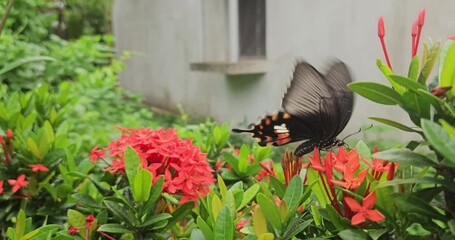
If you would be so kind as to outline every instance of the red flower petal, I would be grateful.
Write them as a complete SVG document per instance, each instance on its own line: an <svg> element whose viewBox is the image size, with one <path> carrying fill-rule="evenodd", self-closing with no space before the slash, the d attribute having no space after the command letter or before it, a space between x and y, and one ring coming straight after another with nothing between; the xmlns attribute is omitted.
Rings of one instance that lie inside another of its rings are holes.
<svg viewBox="0 0 455 240"><path fill-rule="evenodd" d="M366 210L365 213L366 218L372 221L377 222L381 221L385 219L384 215L382 214L377 210Z"/></svg>
<svg viewBox="0 0 455 240"><path fill-rule="evenodd" d="M365 197L362 203L362 206L366 209L371 209L374 205L376 201L376 197L375 192L370 193L367 197Z"/></svg>
<svg viewBox="0 0 455 240"><path fill-rule="evenodd" d="M345 197L344 199L346 203L352 211L356 212L360 212L362 211L362 207L357 201L352 198L348 197Z"/></svg>
<svg viewBox="0 0 455 240"><path fill-rule="evenodd" d="M383 36L384 38L385 34L384 21L382 16L381 15L378 21L378 37L382 38Z"/></svg>
<svg viewBox="0 0 455 240"><path fill-rule="evenodd" d="M365 222L366 218L365 220L365 216L361 213L358 213L354 215L351 220L351 224L353 225L357 225L361 223Z"/></svg>

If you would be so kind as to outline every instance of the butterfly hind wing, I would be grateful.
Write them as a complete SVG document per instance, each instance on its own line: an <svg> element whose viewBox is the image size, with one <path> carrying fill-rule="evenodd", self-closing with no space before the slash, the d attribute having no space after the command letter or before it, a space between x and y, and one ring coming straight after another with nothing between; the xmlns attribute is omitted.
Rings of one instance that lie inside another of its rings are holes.
<svg viewBox="0 0 455 240"><path fill-rule="evenodd" d="M296 116L283 112L279 112L272 115L266 116L257 124L252 125L249 129L232 129L233 132L241 133L242 132L252 133L254 139L255 138L260 146L279 146L294 142L312 138L315 133L314 130L314 124L306 121Z"/></svg>

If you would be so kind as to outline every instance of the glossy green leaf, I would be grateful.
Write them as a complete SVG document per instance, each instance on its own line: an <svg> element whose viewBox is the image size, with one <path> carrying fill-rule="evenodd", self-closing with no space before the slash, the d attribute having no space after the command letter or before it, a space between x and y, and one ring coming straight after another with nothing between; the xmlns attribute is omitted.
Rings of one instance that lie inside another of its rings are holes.
<svg viewBox="0 0 455 240"><path fill-rule="evenodd" d="M132 227L136 226L137 220L134 213L129 209L116 202L109 200L104 200L103 202L109 211L113 213L113 214L119 221L123 221L128 227Z"/></svg>
<svg viewBox="0 0 455 240"><path fill-rule="evenodd" d="M284 201L281 201L278 210L279 208L279 213L281 220L281 222L286 222L289 212L289 208L287 202L283 200Z"/></svg>
<svg viewBox="0 0 455 240"><path fill-rule="evenodd" d="M89 195L85 193L80 192L72 195L72 197L76 199L78 202L79 203L84 205L85 206L96 208L103 208L104 206L102 205L92 197Z"/></svg>
<svg viewBox="0 0 455 240"><path fill-rule="evenodd" d="M422 84L425 84L428 78L431 73L439 53L440 47L439 43L434 43L428 52L427 56L424 60L422 68L417 81Z"/></svg>
<svg viewBox="0 0 455 240"><path fill-rule="evenodd" d="M15 61L11 62L4 66L2 67L4 68L0 69L0 75L2 75L9 71L10 71L24 64L25 64L38 61L56 61L56 59L48 56L27 56L29 57L24 57L20 58Z"/></svg>
<svg viewBox="0 0 455 240"><path fill-rule="evenodd" d="M270 154L272 149L270 148L272 147L258 147L255 149L254 156L255 162L260 162L266 159Z"/></svg>
<svg viewBox="0 0 455 240"><path fill-rule="evenodd" d="M338 235L342 240L363 240L368 239L368 234L363 231L360 229L347 229L339 232Z"/></svg>
<svg viewBox="0 0 455 240"><path fill-rule="evenodd" d="M206 240L202 231L198 229L193 229L191 233L190 239L193 240Z"/></svg>
<svg viewBox="0 0 455 240"><path fill-rule="evenodd" d="M365 158L370 160L372 155L370 150L366 143L361 140L356 144L355 149L357 150L357 154L361 156L365 157Z"/></svg>
<svg viewBox="0 0 455 240"><path fill-rule="evenodd" d="M219 188L220 193L223 199L227 198L226 197L227 188L225 183L223 179L220 175L217 175L217 181Z"/></svg>
<svg viewBox="0 0 455 240"><path fill-rule="evenodd" d="M152 210L153 208L153 207L160 196L161 196L164 183L164 178L163 176L159 176L158 180L153 184L151 191L151 195L149 199L144 208Z"/></svg>
<svg viewBox="0 0 455 240"><path fill-rule="evenodd" d="M390 75L389 77L394 80L397 84L399 84L405 88L414 91L418 91L416 90L421 89L426 90L426 86L419 83L412 79L408 78L398 75Z"/></svg>
<svg viewBox="0 0 455 240"><path fill-rule="evenodd" d="M259 205L261 207L264 214L270 222L274 228L280 231L281 231L282 227L281 218L280 220L278 207L276 206L275 202L270 199L265 195L263 193L259 193L257 196L257 201Z"/></svg>
<svg viewBox="0 0 455 240"><path fill-rule="evenodd" d="M286 202L289 207L289 211L291 211L291 212L295 210L299 207L300 203L300 199L302 195L303 191L303 181L300 177L299 175L295 175L290 181L285 193L283 200L286 201Z"/></svg>
<svg viewBox="0 0 455 240"><path fill-rule="evenodd" d="M236 157L235 157L231 154L227 152L224 152L224 157L225 161L229 164L236 173L240 172L239 169L239 162ZM226 179L224 176L223 177L223 179Z"/></svg>
<svg viewBox="0 0 455 240"><path fill-rule="evenodd" d="M24 235L26 226L26 219L25 212L21 209L20 208L16 221L15 229L16 233L16 235L19 239L20 238Z"/></svg>
<svg viewBox="0 0 455 240"><path fill-rule="evenodd" d="M162 226L167 225L167 221L169 218L173 218L171 217L173 216L167 213L160 213L162 214L157 214L153 215L150 219L138 226L141 227L147 227L151 225L154 225L160 222L164 222L166 223Z"/></svg>
<svg viewBox="0 0 455 240"><path fill-rule="evenodd" d="M394 82L389 76L389 75L393 74L392 70L385 64L384 65L380 59L377 59L376 64L380 70L393 87L400 95L405 89L402 86Z"/></svg>
<svg viewBox="0 0 455 240"><path fill-rule="evenodd" d="M171 213L172 217L169 221L165 228L162 229L162 231L166 231L172 227L176 225L175 224L185 218L191 213L194 206L194 203L192 202L188 202L184 204L179 206L174 212Z"/></svg>
<svg viewBox="0 0 455 240"><path fill-rule="evenodd" d="M214 234L212 230L208 224L199 216L198 216L196 221L197 223L198 228L201 230L206 240L207 239L212 239L214 238Z"/></svg>
<svg viewBox="0 0 455 240"><path fill-rule="evenodd" d="M448 122L443 119L440 119L439 122L447 133L448 134L450 135L452 139L455 139L455 127L454 127L448 123Z"/></svg>
<svg viewBox="0 0 455 240"><path fill-rule="evenodd" d="M131 233L131 232L128 228L123 225L119 224L109 223L108 224L104 224L100 226L97 230L97 231L111 233Z"/></svg>
<svg viewBox="0 0 455 240"><path fill-rule="evenodd" d="M237 208L237 211L241 210L241 209L253 199L255 199L254 198L258 192L260 188L259 184L257 183L256 183L253 185L244 192L242 200L240 204Z"/></svg>
<svg viewBox="0 0 455 240"><path fill-rule="evenodd" d="M403 94L403 106L408 113L410 117L414 124L415 124L420 127L420 122L422 118L429 119L430 119L431 116L430 111L430 104L426 101L421 98L417 93L409 91L405 91Z"/></svg>
<svg viewBox="0 0 455 240"><path fill-rule="evenodd" d="M230 211L231 217L234 218L236 217L236 204L235 199L233 194L233 190L228 190L226 194L226 199L223 199L224 203L224 205L228 207Z"/></svg>
<svg viewBox="0 0 455 240"><path fill-rule="evenodd" d="M455 193L455 186L452 181L447 181L442 179L431 177L419 177L417 178L396 179L394 179L394 180L382 182L372 188L372 192L373 191L380 188L399 185L412 184L436 184L441 185L453 192Z"/></svg>
<svg viewBox="0 0 455 240"><path fill-rule="evenodd" d="M411 61L408 71L408 77L416 82L417 80L418 75L419 71L419 59L418 55L415 55L415 56Z"/></svg>
<svg viewBox="0 0 455 240"><path fill-rule="evenodd" d="M441 87L454 87L450 90L451 95L455 95L455 46L454 41L448 41L444 46L441 52L439 60L439 82Z"/></svg>
<svg viewBox="0 0 455 240"><path fill-rule="evenodd" d="M136 202L145 202L149 200L152 183L152 175L148 170L142 169L136 174L134 181L133 196Z"/></svg>
<svg viewBox="0 0 455 240"><path fill-rule="evenodd" d="M421 133L421 132L410 127L404 125L400 123L396 122L392 120L376 117L369 117L369 119L385 124L396 128L407 132L412 132Z"/></svg>
<svg viewBox="0 0 455 240"><path fill-rule="evenodd" d="M455 139L450 136L440 125L431 121L423 119L422 122L422 129L424 133L426 138L430 143L439 153L443 155L445 159L441 164L452 167L455 167Z"/></svg>
<svg viewBox="0 0 455 240"><path fill-rule="evenodd" d="M263 212L261 207L260 206L255 209L253 216L252 224L255 235L258 236L264 233L266 233L268 232L267 227L267 221L265 216Z"/></svg>
<svg viewBox="0 0 455 240"><path fill-rule="evenodd" d="M248 159L250 152L248 145L244 144L243 143L240 149L240 152L238 160L238 171L241 173L245 173L248 167Z"/></svg>
<svg viewBox="0 0 455 240"><path fill-rule="evenodd" d="M234 238L234 225L233 220L231 216L229 208L225 205L220 211L216 219L215 223L214 240L233 240Z"/></svg>
<svg viewBox="0 0 455 240"><path fill-rule="evenodd" d="M425 90L419 89L417 92L421 98L433 106L437 112L441 114L444 113L444 110L443 110L445 103L440 99L429 92Z"/></svg>
<svg viewBox="0 0 455 240"><path fill-rule="evenodd" d="M381 104L388 105L392 105L401 104L402 100L400 94L393 89L384 85L378 83L370 82L355 82L348 84L349 88L360 95L374 102Z"/></svg>
<svg viewBox="0 0 455 240"><path fill-rule="evenodd" d="M286 190L286 186L279 180L275 177L273 176L269 176L270 182L272 187L275 191L275 192L280 199L283 198Z"/></svg>
<svg viewBox="0 0 455 240"><path fill-rule="evenodd" d="M398 209L403 212L408 213L419 214L419 215L428 217L432 219L439 220L444 222L448 220L447 217L442 214L431 205L427 202L418 197L408 194L403 194L395 198L394 201Z"/></svg>
<svg viewBox="0 0 455 240"><path fill-rule="evenodd" d="M42 154L38 148L37 144L36 143L33 139L29 137L27 140L27 145L28 149L36 158L41 159L42 159L43 155Z"/></svg>
<svg viewBox="0 0 455 240"><path fill-rule="evenodd" d="M219 212L223 206L223 204L218 195L214 195L212 199L211 205L212 209L212 214L215 220L218 216Z"/></svg>
<svg viewBox="0 0 455 240"><path fill-rule="evenodd" d="M408 149L392 149L373 154L373 157L379 159L406 164L423 167L430 166L436 167L438 163L429 158L425 156L418 153L416 153Z"/></svg>
<svg viewBox="0 0 455 240"><path fill-rule="evenodd" d="M128 146L125 151L124 155L124 160L125 170L127 177L130 186L134 186L134 180L137 173L142 167L142 164L140 159L137 153L132 147Z"/></svg>

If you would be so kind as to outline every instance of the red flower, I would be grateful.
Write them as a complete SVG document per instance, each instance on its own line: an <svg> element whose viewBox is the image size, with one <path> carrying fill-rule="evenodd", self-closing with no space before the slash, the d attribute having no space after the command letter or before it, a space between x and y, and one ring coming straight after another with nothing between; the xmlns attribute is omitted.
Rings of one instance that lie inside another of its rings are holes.
<svg viewBox="0 0 455 240"><path fill-rule="evenodd" d="M11 129L8 129L6 133L7 138L9 139L13 138L13 133Z"/></svg>
<svg viewBox="0 0 455 240"><path fill-rule="evenodd" d="M39 171L43 172L47 172L50 170L42 164L29 164L28 166L31 168L33 172L39 172Z"/></svg>
<svg viewBox="0 0 455 240"><path fill-rule="evenodd" d="M368 195L368 196L364 198L361 205L354 200L354 199L349 197L345 197L344 199L346 203L352 211L356 213L352 218L351 220L351 224L353 225L357 225L366 221L366 219L370 220L371 221L377 222L385 219L385 218L378 210L374 210L372 209L375 203L376 199L375 193L373 192Z"/></svg>
<svg viewBox="0 0 455 240"><path fill-rule="evenodd" d="M94 216L92 215L88 215L85 219L87 223L87 229L89 229L95 220L96 220Z"/></svg>
<svg viewBox="0 0 455 240"><path fill-rule="evenodd" d="M98 145L96 145L91 151L89 157L92 162L95 163L97 162L98 158L102 158L104 156L105 152L105 150L104 149L98 150Z"/></svg>
<svg viewBox="0 0 455 240"><path fill-rule="evenodd" d="M368 169L365 169L358 173L357 178L354 177L354 171L348 168L346 168L343 174L343 178L344 182L343 181L335 180L331 180L332 183L342 186L343 188L351 190L356 189L361 185L367 175Z"/></svg>
<svg viewBox="0 0 455 240"><path fill-rule="evenodd" d="M0 194L2 194L4 190L3 187L4 182L2 181L0 181Z"/></svg>
<svg viewBox="0 0 455 240"><path fill-rule="evenodd" d="M449 39L455 41L455 34L454 36L450 36Z"/></svg>
<svg viewBox="0 0 455 240"><path fill-rule="evenodd" d="M21 187L27 186L29 182L27 181L25 181L25 174L21 174L16 180L12 179L9 179L8 182L12 187L12 189L13 193L17 192Z"/></svg>
<svg viewBox="0 0 455 240"><path fill-rule="evenodd" d="M192 140L181 140L174 129L163 130L165 129L153 130L146 128L133 129L119 128L123 131L122 136L115 141L111 141L107 148L99 150L95 149L93 156L100 151L104 151L104 156L111 156L113 159L110 166L104 169L113 173L124 174L124 164L123 153L127 146L130 146L136 150L142 162L143 168L148 170L152 173L154 181L158 180L158 176L164 176L165 181L163 191L168 193L182 196L180 203L184 203L190 201L194 201L208 194L210 190L208 186L214 183L214 179L212 174L213 170L206 160L206 154L201 153L200 149L192 144Z"/></svg>
<svg viewBox="0 0 455 240"><path fill-rule="evenodd" d="M261 181L264 177L268 179L268 176L271 175L276 177L276 175L273 166L273 161L269 160L271 161L263 161L258 164L260 164L262 168L260 172L255 176L256 180Z"/></svg>
<svg viewBox="0 0 455 240"><path fill-rule="evenodd" d="M302 164L302 157L297 157L295 160L293 153L286 149L284 156L282 158L281 163L285 179L285 183L287 187L290 181L294 176L299 175L303 167L306 167L306 165Z"/></svg>
<svg viewBox="0 0 455 240"><path fill-rule="evenodd" d="M249 223L249 219L242 219L238 221L236 225L236 229L238 232Z"/></svg>
<svg viewBox="0 0 455 240"><path fill-rule="evenodd" d="M344 172L346 168L349 168L354 171L358 169L360 167L359 158L359 157L355 149L350 151L348 152L350 153L346 153L345 149L341 146L335 159L335 163L333 167L339 172Z"/></svg>
<svg viewBox="0 0 455 240"><path fill-rule="evenodd" d="M392 69L391 64L389 58L389 57L384 39L385 35L385 30L383 17L381 16L378 21L378 36L380 40L383 51L386 59L387 65L388 65L390 69Z"/></svg>
<svg viewBox="0 0 455 240"><path fill-rule="evenodd" d="M70 225L68 229L68 233L71 235L74 235L76 234L81 230Z"/></svg>
<svg viewBox="0 0 455 240"><path fill-rule="evenodd" d="M325 170L324 166L322 165L321 164L321 160L320 158L318 149L315 146L313 153L313 157L309 156L308 157L308 158L310 162L310 166L315 170L320 172L324 172Z"/></svg>

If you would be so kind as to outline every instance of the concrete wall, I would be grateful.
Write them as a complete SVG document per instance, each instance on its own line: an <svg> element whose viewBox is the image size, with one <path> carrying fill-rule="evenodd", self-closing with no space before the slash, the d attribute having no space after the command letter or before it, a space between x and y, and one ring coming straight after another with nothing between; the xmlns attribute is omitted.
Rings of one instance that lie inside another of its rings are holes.
<svg viewBox="0 0 455 240"><path fill-rule="evenodd" d="M386 27L386 40L395 72L406 73L411 52L410 31L413 22L422 7L426 8L426 20L422 35L422 41L427 41L429 36L435 40L446 40L448 36L455 34L455 0L428 1L416 0L399 0L364 1L348 0L341 1L319 0L285 0L279 1L267 0L266 29L266 44L268 71L262 75L228 76L220 73L200 72L190 70L190 63L206 61L225 61L228 57L228 35L227 2L222 0L117 0L114 7L114 30L118 51L127 50L133 52L133 57L125 63L127 67L121 78L121 84L128 89L141 92L149 104L174 111L177 104L182 104L186 111L198 115L210 115L219 121L240 122L255 122L266 113L272 113L280 106L281 98L289 82L296 59L304 58L322 71L330 58L336 57L344 61L350 66L356 81L374 81L386 83L375 64L377 58L384 59L377 35L377 21L379 16L384 16ZM356 130L363 124L370 122L367 118L372 115L391 118L397 121L409 122L407 115L397 107L384 107L357 96L354 114L347 128L344 132L348 133Z"/></svg>

